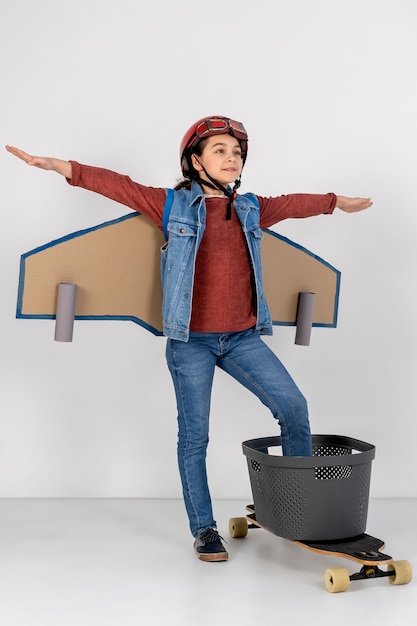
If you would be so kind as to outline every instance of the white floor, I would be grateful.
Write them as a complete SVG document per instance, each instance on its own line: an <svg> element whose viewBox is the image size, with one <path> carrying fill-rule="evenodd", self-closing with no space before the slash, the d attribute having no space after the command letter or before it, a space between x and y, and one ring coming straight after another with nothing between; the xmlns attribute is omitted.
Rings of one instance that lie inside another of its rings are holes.
<svg viewBox="0 0 417 626"><path fill-rule="evenodd" d="M415 581L403 586L391 586L386 579L352 583L346 593L330 594L324 589L323 576L326 567L345 566L353 573L355 565L341 559L314 554L260 529L250 530L247 539L230 539L228 532L228 518L244 515L246 501L215 501L215 511L221 533L228 541L229 561L222 563L204 563L195 558L181 500L12 500L0 500L0 626L203 626L285 624L304 625L308 623L343 626L362 622L368 625L414 623L417 611L417 590ZM397 559L408 559L417 571L417 500L370 500L367 532L385 539L387 552Z"/></svg>

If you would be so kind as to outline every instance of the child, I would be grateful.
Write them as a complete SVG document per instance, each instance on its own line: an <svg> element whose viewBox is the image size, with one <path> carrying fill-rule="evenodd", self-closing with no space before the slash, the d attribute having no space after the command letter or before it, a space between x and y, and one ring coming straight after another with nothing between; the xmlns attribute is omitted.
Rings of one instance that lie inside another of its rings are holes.
<svg viewBox="0 0 417 626"><path fill-rule="evenodd" d="M178 461L184 499L197 557L205 561L225 561L228 554L216 529L206 472L206 451L208 443L210 401L215 365L227 372L258 397L271 411L281 430L283 453L289 455L308 456L312 453L307 403L287 371L276 356L261 339L261 334L272 334L272 323L263 290L260 245L262 230L284 219L332 213L336 207L349 213L360 211L373 205L369 199L337 196L332 193L324 195L296 194L271 198L237 193L248 150L248 137L243 124L222 116L211 116L197 121L186 133L180 146L180 161L184 179L176 186L168 224L169 240L160 253L163 290L163 330L167 337L166 356L176 393L178 416ZM33 156L7 145L7 150L30 165L62 174L69 183L101 194L144 214L161 229L166 189L143 186L120 174L70 161Z"/></svg>

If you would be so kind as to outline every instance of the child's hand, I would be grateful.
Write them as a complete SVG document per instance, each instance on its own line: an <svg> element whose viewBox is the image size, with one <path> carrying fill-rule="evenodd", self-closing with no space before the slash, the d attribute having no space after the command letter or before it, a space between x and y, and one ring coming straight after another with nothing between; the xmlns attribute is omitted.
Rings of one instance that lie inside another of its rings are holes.
<svg viewBox="0 0 417 626"><path fill-rule="evenodd" d="M46 157L33 156L15 147L6 145L6 150L23 161L28 165L37 167L41 169L54 171L70 179L72 175L72 167L70 162L58 159Z"/></svg>
<svg viewBox="0 0 417 626"><path fill-rule="evenodd" d="M337 196L337 201L336 206L343 211L348 213L352 213L361 211L371 207L373 203L370 198L363 198L357 197L353 198L342 196Z"/></svg>
<svg viewBox="0 0 417 626"><path fill-rule="evenodd" d="M41 168L41 169L50 170L52 169L52 161L50 158L33 156L15 147L10 146L6 146L6 150L12 154L19 158L29 165Z"/></svg>

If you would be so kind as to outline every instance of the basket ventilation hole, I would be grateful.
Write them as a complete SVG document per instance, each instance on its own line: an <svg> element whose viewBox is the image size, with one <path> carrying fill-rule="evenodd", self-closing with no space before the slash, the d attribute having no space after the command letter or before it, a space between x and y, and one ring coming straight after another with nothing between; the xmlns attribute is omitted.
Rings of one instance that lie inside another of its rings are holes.
<svg viewBox="0 0 417 626"><path fill-rule="evenodd" d="M352 466L330 466L326 467L315 467L315 479L318 480L347 479L352 475Z"/></svg>
<svg viewBox="0 0 417 626"><path fill-rule="evenodd" d="M259 462L255 460L251 460L251 465L252 469L256 472L260 472L261 470L261 466Z"/></svg>

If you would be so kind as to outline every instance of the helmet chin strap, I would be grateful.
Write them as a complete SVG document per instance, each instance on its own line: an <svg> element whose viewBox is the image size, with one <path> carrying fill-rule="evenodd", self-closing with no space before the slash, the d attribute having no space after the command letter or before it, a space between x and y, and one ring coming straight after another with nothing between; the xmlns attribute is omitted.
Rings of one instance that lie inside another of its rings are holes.
<svg viewBox="0 0 417 626"><path fill-rule="evenodd" d="M227 205L226 216L226 220L231 220L231 210L233 202L237 194L237 189L241 186L241 181L240 177L236 180L232 190L231 191L229 187L225 187L211 176L200 162L194 154L197 161L202 168L205 174L209 180L207 181L203 179L197 175L196 180L200 185L204 185L212 189L222 191L229 200Z"/></svg>

